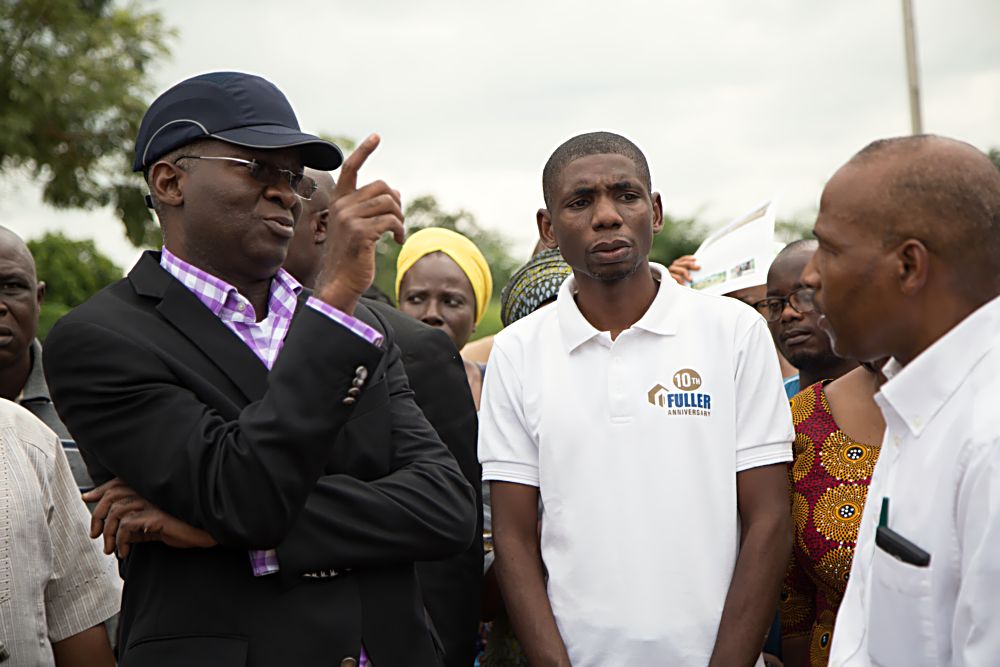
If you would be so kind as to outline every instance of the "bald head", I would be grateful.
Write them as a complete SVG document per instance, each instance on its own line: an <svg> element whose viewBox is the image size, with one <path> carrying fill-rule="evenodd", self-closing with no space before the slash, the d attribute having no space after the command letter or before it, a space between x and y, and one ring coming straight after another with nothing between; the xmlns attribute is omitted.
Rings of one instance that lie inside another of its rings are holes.
<svg viewBox="0 0 1000 667"><path fill-rule="evenodd" d="M0 347L0 396L12 401L19 395L32 368L30 346L36 335L40 308L44 295L45 285L37 280L35 262L27 246L19 236L7 228L0 226L0 333L6 342Z"/></svg>
<svg viewBox="0 0 1000 667"><path fill-rule="evenodd" d="M788 274L794 280L798 280L799 276L818 246L818 242L814 239L800 239L789 243L776 255L770 266L768 273L768 286L776 277Z"/></svg>
<svg viewBox="0 0 1000 667"><path fill-rule="evenodd" d="M7 262L11 262L17 265L30 275L32 281L37 280L35 261L26 244L20 236L6 227L0 225L0 257Z"/></svg>
<svg viewBox="0 0 1000 667"><path fill-rule="evenodd" d="M932 135L879 140L870 144L852 158L833 178L863 174L881 194L870 200L870 215L856 222L877 227L887 247L892 247L909 238L920 240L948 266L986 272L994 280L1000 261L1000 172L984 153L964 142Z"/></svg>
<svg viewBox="0 0 1000 667"><path fill-rule="evenodd" d="M336 184L331 173L307 168L303 172L317 183L317 190L309 200L303 202L303 207L295 226L294 236L290 242L283 267L301 283L307 287L312 287L318 274L322 250L327 239L328 231L329 206L332 202L333 191Z"/></svg>
<svg viewBox="0 0 1000 667"><path fill-rule="evenodd" d="M817 304L834 336L834 350L840 356L867 362L890 355L904 365L971 313L1000 294L1000 172L985 155L966 143L933 135L880 140L869 145L836 172L824 189L814 230L820 245L803 274L803 281L816 289Z"/></svg>
<svg viewBox="0 0 1000 667"><path fill-rule="evenodd" d="M315 181L318 187L311 199L303 202L303 216L328 208L331 202L332 191L336 184L334 179L329 172L321 171L308 167L304 169L304 174Z"/></svg>

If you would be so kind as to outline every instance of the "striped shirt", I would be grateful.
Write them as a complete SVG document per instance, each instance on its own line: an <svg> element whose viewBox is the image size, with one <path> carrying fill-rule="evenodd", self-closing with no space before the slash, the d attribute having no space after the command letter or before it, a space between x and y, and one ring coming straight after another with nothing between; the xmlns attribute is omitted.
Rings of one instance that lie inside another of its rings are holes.
<svg viewBox="0 0 1000 667"><path fill-rule="evenodd" d="M11 665L54 666L51 645L102 623L119 611L122 584L116 570L114 557L103 554L100 542L89 538L90 514L82 501L58 436L25 409L0 398L0 637L11 657Z"/></svg>

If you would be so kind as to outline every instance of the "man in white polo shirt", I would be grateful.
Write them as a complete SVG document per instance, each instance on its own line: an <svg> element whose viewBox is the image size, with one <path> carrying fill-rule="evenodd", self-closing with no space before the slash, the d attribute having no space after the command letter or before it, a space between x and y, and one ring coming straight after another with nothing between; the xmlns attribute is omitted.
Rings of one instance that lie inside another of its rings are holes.
<svg viewBox="0 0 1000 667"><path fill-rule="evenodd" d="M838 614L829 665L859 667L982 667L1000 665L1000 409L1000 341L1000 173L983 153L962 142L930 135L876 141L857 154L830 179L823 193L814 232L820 244L802 279L817 289L818 304L833 332L834 351L843 357L865 361L892 356L883 371L889 379L875 398L887 422L885 436L867 495L849 582Z"/></svg>
<svg viewBox="0 0 1000 667"><path fill-rule="evenodd" d="M632 142L608 132L575 136L556 150L542 172L546 208L538 212L539 231L547 247L558 247L573 271L555 303L522 319L496 336L483 393L479 447L485 480L491 481L496 568L513 626L532 665L678 665L749 666L757 664L792 544L785 462L791 459L792 424L776 357L765 322L754 310L732 299L705 295L675 284L664 268L647 260L653 236L663 225L661 198L652 192L646 159Z"/></svg>

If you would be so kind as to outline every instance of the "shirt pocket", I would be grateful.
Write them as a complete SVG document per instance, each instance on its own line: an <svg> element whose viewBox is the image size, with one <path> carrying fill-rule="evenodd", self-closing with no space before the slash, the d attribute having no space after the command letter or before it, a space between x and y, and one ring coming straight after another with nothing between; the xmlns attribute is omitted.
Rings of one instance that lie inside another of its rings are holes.
<svg viewBox="0 0 1000 667"><path fill-rule="evenodd" d="M875 666L882 667L939 667L935 635L931 580L933 566L919 567L901 561L873 544L875 551L871 574L871 595L868 634L869 653Z"/></svg>

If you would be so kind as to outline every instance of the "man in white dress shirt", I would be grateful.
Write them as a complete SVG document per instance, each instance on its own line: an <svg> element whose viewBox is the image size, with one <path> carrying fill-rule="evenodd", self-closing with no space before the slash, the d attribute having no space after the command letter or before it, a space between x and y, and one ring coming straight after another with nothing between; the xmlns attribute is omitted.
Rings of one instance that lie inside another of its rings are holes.
<svg viewBox="0 0 1000 667"><path fill-rule="evenodd" d="M889 380L875 398L886 419L886 434L868 495L847 591L837 619L829 665L922 667L1000 665L1000 408L1000 298L1000 173L983 153L964 143L932 135L876 141L836 172L823 193L815 230L820 245L803 278L818 287L817 300L833 333L835 353L860 361L892 356L884 371Z"/></svg>

